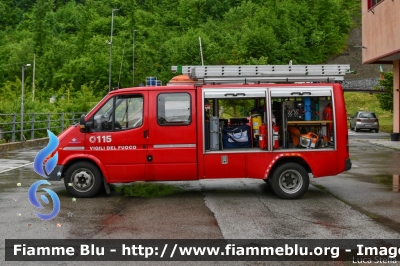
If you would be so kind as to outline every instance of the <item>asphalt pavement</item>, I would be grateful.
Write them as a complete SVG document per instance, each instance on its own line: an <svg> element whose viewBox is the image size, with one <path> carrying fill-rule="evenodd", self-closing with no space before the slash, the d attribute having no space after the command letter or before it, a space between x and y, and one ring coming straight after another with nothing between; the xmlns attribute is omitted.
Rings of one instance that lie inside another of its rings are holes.
<svg viewBox="0 0 400 266"><path fill-rule="evenodd" d="M382 132L377 133L368 131L363 131L355 132L351 130L348 131L349 135L349 139L356 139L359 141L365 142L376 145L384 147L391 148L398 150L400 150L400 141L392 141L391 142L390 133Z"/></svg>
<svg viewBox="0 0 400 266"><path fill-rule="evenodd" d="M400 239L400 193L392 188L391 174L400 174L400 141L391 141L389 133L382 132L376 133L365 131L355 132L349 130L350 154L354 166L351 170L336 176L312 179L309 190L302 199L295 201L285 201L277 198L263 181L250 179L220 180L203 180L192 182L176 182L170 183L181 187L183 191L168 197L144 198L127 198L114 192L110 195L102 194L94 198L73 200L66 192L62 182L52 182L52 189L59 195L62 205L61 213L53 221L39 221L26 197L27 188L38 178L32 169L32 161L39 149L27 149L0 154L0 172L3 176L0 180L0 236L9 239L35 238L52 239L84 238L95 239L140 239L200 239L204 238L229 239L313 239L317 238L326 239ZM38 262L33 265L132 265L131 263L112 262L80 263L58 262L46 263ZM0 265L3 261L4 241L0 246ZM207 262L214 265L232 265L233 262ZM179 265L205 265L200 262L186 262ZM133 265L153 265L154 263L139 262ZM26 265L26 262L16 262L11 265ZM264 263L245 263L249 265L264 265ZM297 261L290 265L300 265ZM164 262L163 264L172 265L176 264ZM306 266L311 263L299 263Z"/></svg>
<svg viewBox="0 0 400 266"><path fill-rule="evenodd" d="M400 233L400 214L398 210L400 209L400 185L399 187L400 171L399 163L400 159L400 141L391 141L389 133L382 132L374 133L367 131L354 132L349 130L349 140L350 156L352 163L352 169L337 176L333 176L326 178L316 178L311 180L311 184L322 189L363 214L399 233Z"/></svg>
<svg viewBox="0 0 400 266"><path fill-rule="evenodd" d="M366 140L359 140L362 141L367 142L372 144L389 148L394 148L392 149L400 150L400 141L393 141L385 139L370 139Z"/></svg>

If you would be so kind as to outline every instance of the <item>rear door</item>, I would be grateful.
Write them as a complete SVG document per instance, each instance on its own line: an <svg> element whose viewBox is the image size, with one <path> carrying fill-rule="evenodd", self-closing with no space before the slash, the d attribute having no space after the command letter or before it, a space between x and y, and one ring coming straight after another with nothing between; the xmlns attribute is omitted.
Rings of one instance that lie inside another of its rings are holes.
<svg viewBox="0 0 400 266"><path fill-rule="evenodd" d="M184 91L172 89L168 91L149 91L149 98L150 102L149 117L148 146L146 172L146 176L151 180L190 180L197 179L196 114L195 90Z"/></svg>
<svg viewBox="0 0 400 266"><path fill-rule="evenodd" d="M92 132L85 133L86 153L89 157L100 161L106 169L107 173L105 173L108 182L125 182L146 180L145 173L147 146L147 140L146 135L148 124L145 113L148 105L147 92L136 93L123 95L119 95L109 98L88 121L93 123Z"/></svg>
<svg viewBox="0 0 400 266"><path fill-rule="evenodd" d="M373 113L365 112L361 112L359 115L359 119L361 120L362 126L366 128L371 127L373 126L376 121L376 115Z"/></svg>

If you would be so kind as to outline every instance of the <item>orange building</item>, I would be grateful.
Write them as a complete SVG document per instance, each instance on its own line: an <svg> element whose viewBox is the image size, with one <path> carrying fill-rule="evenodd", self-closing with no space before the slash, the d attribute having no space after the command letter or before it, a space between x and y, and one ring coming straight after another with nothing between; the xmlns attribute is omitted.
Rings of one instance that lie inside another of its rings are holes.
<svg viewBox="0 0 400 266"><path fill-rule="evenodd" d="M400 10L400 0L362 0L362 58L363 64L393 64L393 90L394 103L393 116L393 132L400 132L400 96L399 92L400 86L400 22L399 18Z"/></svg>

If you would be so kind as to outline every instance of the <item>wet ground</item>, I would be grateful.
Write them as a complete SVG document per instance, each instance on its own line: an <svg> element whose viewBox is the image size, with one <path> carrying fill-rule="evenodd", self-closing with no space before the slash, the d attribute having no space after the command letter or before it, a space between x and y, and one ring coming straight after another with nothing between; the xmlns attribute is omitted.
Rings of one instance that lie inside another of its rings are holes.
<svg viewBox="0 0 400 266"><path fill-rule="evenodd" d="M350 135L350 149L353 169L341 175L312 180L308 193L300 200L290 201L278 199L263 181L248 179L220 180L206 180L191 182L167 182L180 188L176 193L166 196L156 196L151 198L135 197L126 197L114 191L110 195L102 194L92 199L74 199L66 191L62 182L53 182L49 187L58 194L61 202L61 209L57 217L49 221L43 221L36 217L34 210L44 213L52 210L52 204L43 210L36 210L27 199L27 192L31 184L40 179L33 169L32 162L40 148L15 151L0 155L0 234L3 239L39 238L44 239L74 239L78 238L111 239L276 239L343 239L360 238L371 239L400 238L400 194L398 190L398 175L394 180L392 175L400 173L400 151L394 149L372 144L364 140L378 138L387 138L388 134L361 132ZM4 239L0 245L0 261L4 261ZM96 262L96 265L121 265L121 263ZM201 265L192 261L183 265ZM232 263L207 263L222 265L232 265ZM247 263L247 265L264 265L256 263ZM10 263L15 266L24 263ZM287 263L293 265L301 265L298 263Z"/></svg>
<svg viewBox="0 0 400 266"><path fill-rule="evenodd" d="M376 139L377 134L366 131L350 135L350 152L353 165L351 170L340 175L328 178L314 179L311 184L316 185L357 210L365 214L376 221L400 233L400 194L399 186L400 164L400 142L392 142L388 141L389 135L386 133L378 133L383 135Z"/></svg>

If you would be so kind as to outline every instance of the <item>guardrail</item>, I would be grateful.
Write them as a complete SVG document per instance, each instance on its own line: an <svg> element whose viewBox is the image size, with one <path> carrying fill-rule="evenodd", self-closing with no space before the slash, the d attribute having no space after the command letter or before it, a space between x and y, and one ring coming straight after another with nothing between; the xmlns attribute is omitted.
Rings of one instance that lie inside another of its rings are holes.
<svg viewBox="0 0 400 266"><path fill-rule="evenodd" d="M57 135L69 126L79 122L80 116L86 113L80 112L74 112L70 113L30 113L24 114L23 118L21 123L21 115L17 114L0 114L0 141L15 142L18 135L20 137L18 141L24 141L28 139L33 140L33 139L47 137L47 130L50 130Z"/></svg>

